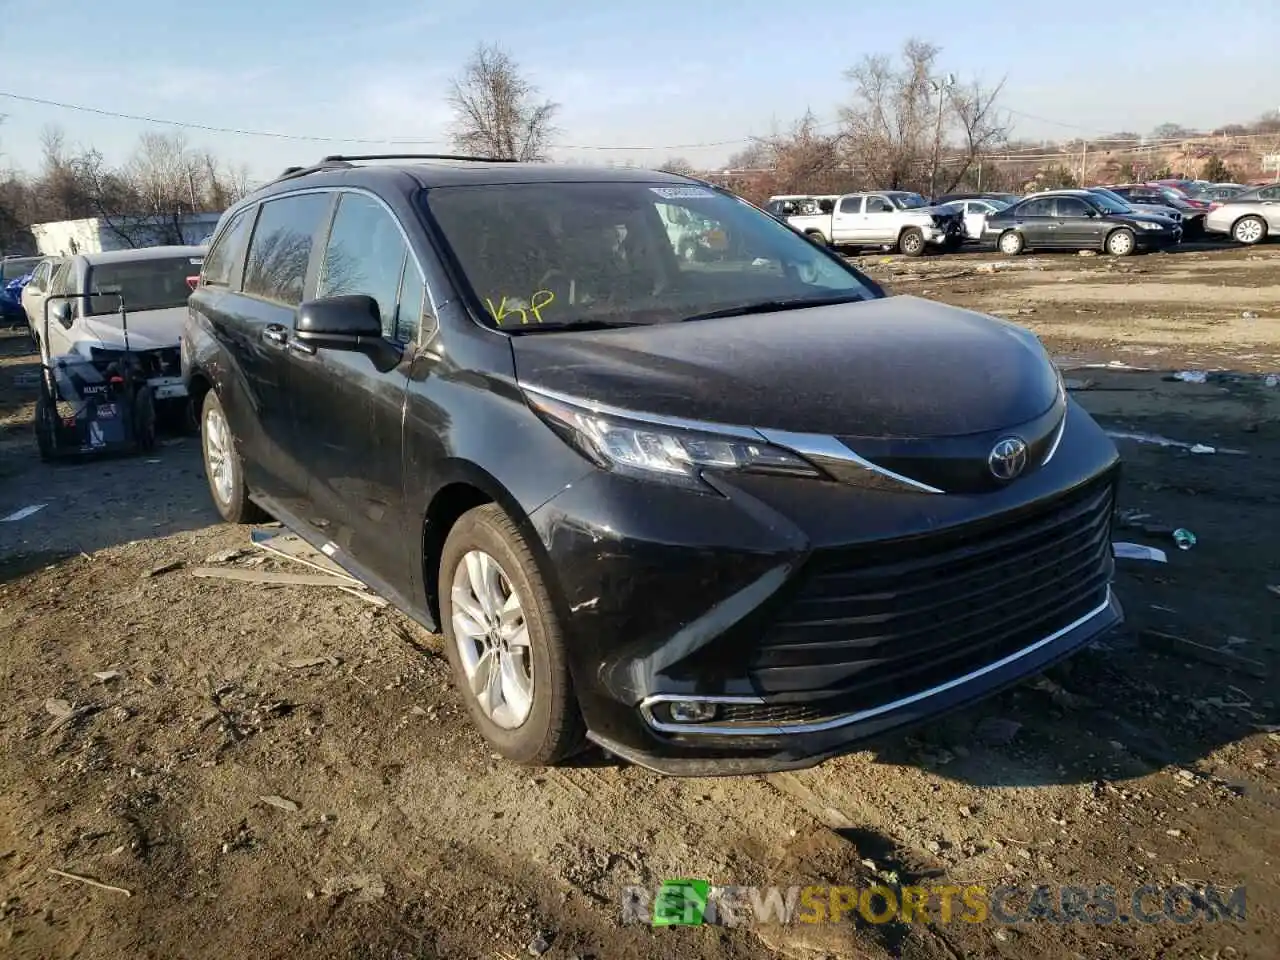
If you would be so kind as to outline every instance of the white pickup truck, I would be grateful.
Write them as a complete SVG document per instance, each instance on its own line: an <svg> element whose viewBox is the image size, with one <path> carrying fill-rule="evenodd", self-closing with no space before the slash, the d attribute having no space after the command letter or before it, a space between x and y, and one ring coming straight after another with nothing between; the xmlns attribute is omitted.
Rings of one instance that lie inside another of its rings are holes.
<svg viewBox="0 0 1280 960"><path fill-rule="evenodd" d="M842 195L830 214L804 214L787 217L788 224L816 241L834 246L894 248L909 256L920 256L931 244L947 250L959 249L964 239L963 217L954 210L931 206L919 194L902 191L878 191Z"/></svg>

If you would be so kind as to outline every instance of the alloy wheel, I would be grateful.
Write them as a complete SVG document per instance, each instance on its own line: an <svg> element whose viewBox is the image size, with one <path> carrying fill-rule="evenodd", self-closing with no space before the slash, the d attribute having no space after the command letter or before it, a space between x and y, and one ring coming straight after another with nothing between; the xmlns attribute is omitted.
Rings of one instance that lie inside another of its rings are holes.
<svg viewBox="0 0 1280 960"><path fill-rule="evenodd" d="M231 502L234 489L234 473L230 432L224 416L219 409L211 409L206 412L204 423L204 441L209 473L216 494L221 502L225 504Z"/></svg>
<svg viewBox="0 0 1280 960"><path fill-rule="evenodd" d="M533 662L530 635L522 603L509 578L497 560L482 550L470 550L455 567L451 591L451 619L455 641L469 690L486 717L499 727L510 730L520 727L528 718L533 707L534 689Z"/></svg>
<svg viewBox="0 0 1280 960"><path fill-rule="evenodd" d="M1253 244L1258 242L1262 239L1264 230L1262 222L1254 218L1246 218L1237 224L1234 231L1235 239L1239 242L1245 244Z"/></svg>

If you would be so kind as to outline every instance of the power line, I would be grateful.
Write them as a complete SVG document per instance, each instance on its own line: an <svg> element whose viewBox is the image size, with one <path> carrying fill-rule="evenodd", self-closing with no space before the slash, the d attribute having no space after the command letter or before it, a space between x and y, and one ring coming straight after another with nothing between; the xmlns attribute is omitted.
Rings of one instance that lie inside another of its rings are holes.
<svg viewBox="0 0 1280 960"><path fill-rule="evenodd" d="M3 91L0 96L8 99L105 117L172 126L177 128L299 142L340 143L375 145L389 144L398 145L446 145L447 141L432 138L412 137L368 138L310 135L220 126L195 122L128 113L78 104L69 103ZM752 136L711 142L661 145L621 145L617 146L574 144L556 144L560 149L616 151L676 150L739 145L751 141Z"/></svg>

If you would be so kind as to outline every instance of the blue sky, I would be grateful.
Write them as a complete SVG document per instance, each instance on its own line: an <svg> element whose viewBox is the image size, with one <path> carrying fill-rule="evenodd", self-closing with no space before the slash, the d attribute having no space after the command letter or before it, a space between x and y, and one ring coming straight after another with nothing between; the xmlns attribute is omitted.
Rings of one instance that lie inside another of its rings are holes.
<svg viewBox="0 0 1280 960"><path fill-rule="evenodd" d="M841 73L865 53L894 51L912 34L943 46L940 69L992 82L1008 77L1003 105L1014 111L1015 134L1037 139L1150 128L1167 121L1206 127L1249 119L1280 106L1280 61L1275 43L1280 16L1277 0L1220 0L1195 12L1153 12L1149 4L920 0L907 4L815 0L793 7L775 0L737 0L733 3L507 0L445 5L399 0L224 0L189 6L174 0L69 0L32 6L29 0L0 0L0 91L140 115L313 136L438 139L443 150L447 139L446 85L480 40L506 47L547 96L561 103L562 158L658 163L679 154L701 165L721 162L745 138L784 128L807 108L830 120L847 89ZM114 162L125 159L146 123L105 118L0 97L0 164L33 170L38 162L41 130L54 123L72 143L97 146ZM191 130L187 138L263 177L330 152L378 152L374 145L295 142ZM584 150L583 146L649 146L649 150Z"/></svg>

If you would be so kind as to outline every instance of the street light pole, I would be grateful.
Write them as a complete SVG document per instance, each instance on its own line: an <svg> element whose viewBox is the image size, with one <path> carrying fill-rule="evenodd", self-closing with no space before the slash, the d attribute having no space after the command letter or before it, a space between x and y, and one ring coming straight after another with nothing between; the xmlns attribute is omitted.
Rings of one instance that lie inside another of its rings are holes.
<svg viewBox="0 0 1280 960"><path fill-rule="evenodd" d="M940 156L941 134L945 99L945 91L954 84L955 78L953 74L948 74L940 80L930 80L931 85L938 91L938 107L935 131L935 139L930 184L930 200L932 201L936 195L937 176L940 163Z"/></svg>

